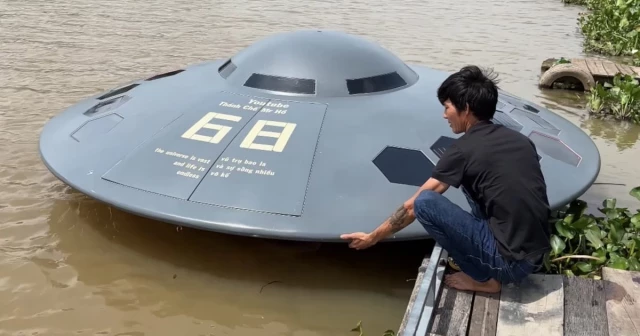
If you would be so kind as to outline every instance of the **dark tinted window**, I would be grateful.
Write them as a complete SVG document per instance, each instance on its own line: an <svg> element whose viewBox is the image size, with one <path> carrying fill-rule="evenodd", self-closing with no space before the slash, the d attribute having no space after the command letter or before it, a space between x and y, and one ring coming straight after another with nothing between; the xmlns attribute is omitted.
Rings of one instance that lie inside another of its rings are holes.
<svg viewBox="0 0 640 336"><path fill-rule="evenodd" d="M357 94L377 92L389 90L404 86L406 83L404 79L396 72L386 74L358 79L347 79L347 87L350 94Z"/></svg>
<svg viewBox="0 0 640 336"><path fill-rule="evenodd" d="M258 74L253 74L246 82L244 85L250 87L260 89L283 92L306 94L315 94L315 80L309 79L292 78Z"/></svg>

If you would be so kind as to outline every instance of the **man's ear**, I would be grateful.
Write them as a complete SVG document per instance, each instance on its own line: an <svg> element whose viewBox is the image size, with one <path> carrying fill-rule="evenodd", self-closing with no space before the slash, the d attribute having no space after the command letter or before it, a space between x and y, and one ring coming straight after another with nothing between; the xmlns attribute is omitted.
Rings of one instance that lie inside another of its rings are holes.
<svg viewBox="0 0 640 336"><path fill-rule="evenodd" d="M468 116L470 113L470 108L468 103L467 103L464 111L463 112L464 116Z"/></svg>

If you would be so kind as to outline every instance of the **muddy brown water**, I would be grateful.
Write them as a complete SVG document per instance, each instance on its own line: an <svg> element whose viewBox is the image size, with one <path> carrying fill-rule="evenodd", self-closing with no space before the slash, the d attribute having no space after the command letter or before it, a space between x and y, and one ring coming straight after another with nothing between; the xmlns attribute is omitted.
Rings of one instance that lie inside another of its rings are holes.
<svg viewBox="0 0 640 336"><path fill-rule="evenodd" d="M75 192L54 178L39 160L37 145L39 132L46 120L81 98L132 80L210 59L227 57L259 38L276 32L305 28L339 29L375 40L409 62L415 62L450 71L470 63L493 67L500 75L502 88L553 109L582 128L595 139L604 161L598 183L621 183L595 185L582 197L594 205L603 197L617 197L622 203L635 206L627 191L640 181L631 163L638 158L640 128L623 123L592 120L583 116L582 97L573 92L541 91L536 86L540 64L545 58L582 56L580 35L575 26L580 7L565 6L558 0L471 1L461 0L452 5L441 1L324 1L252 0L205 2L177 0L135 1L60 0L56 2L0 0L0 301L0 335L351 335L350 329L361 319L367 335L380 335L386 328L398 328L419 262L431 245L425 243L387 244L356 253L341 246L286 243L228 236L171 226L123 213Z"/></svg>

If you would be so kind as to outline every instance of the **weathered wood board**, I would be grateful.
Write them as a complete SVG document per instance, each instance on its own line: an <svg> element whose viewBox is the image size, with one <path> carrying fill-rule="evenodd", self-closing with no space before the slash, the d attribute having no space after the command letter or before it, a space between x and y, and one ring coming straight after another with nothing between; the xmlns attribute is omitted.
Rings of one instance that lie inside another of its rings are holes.
<svg viewBox="0 0 640 336"><path fill-rule="evenodd" d="M603 66L601 62L593 59L587 59L585 60L589 70L592 74L596 76L599 74L605 74L607 73Z"/></svg>
<svg viewBox="0 0 640 336"><path fill-rule="evenodd" d="M469 326L468 336L496 336L497 321L500 302L500 293L475 293Z"/></svg>
<svg viewBox="0 0 640 336"><path fill-rule="evenodd" d="M542 335L547 336L563 336L564 306L563 280L561 275L551 275L533 274L526 278L518 285L510 284L502 287L496 332L496 336Z"/></svg>
<svg viewBox="0 0 640 336"><path fill-rule="evenodd" d="M579 67L587 72L592 73L593 75L593 73L587 63L587 60L585 59L575 58L577 59L570 59L571 63Z"/></svg>
<svg viewBox="0 0 640 336"><path fill-rule="evenodd" d="M616 63L608 60L587 58L570 58L571 63L590 73L595 77L613 77L618 73L631 75L638 78L640 75L639 69L623 64Z"/></svg>
<svg viewBox="0 0 640 336"><path fill-rule="evenodd" d="M417 277L415 281L414 290L413 290L402 321L398 331L400 335L404 330L408 321L408 317L412 309L414 309L414 304L418 293L415 287L419 286L423 279L424 278L426 269L430 261L430 258L426 257L422 260L421 266L420 264L419 271Z"/></svg>
<svg viewBox="0 0 640 336"><path fill-rule="evenodd" d="M640 336L640 272L625 271L609 268L603 268L603 276L605 291L609 335L614 336L622 335L629 336Z"/></svg>
<svg viewBox="0 0 640 336"><path fill-rule="evenodd" d="M627 75L637 76L635 75L637 75L631 67L625 64L622 64L616 63L616 65L618 68L620 73Z"/></svg>
<svg viewBox="0 0 640 336"><path fill-rule="evenodd" d="M607 317L604 285L602 281L578 277L564 277L564 322L564 336L583 335L589 335L608 336Z"/></svg>
<svg viewBox="0 0 640 336"><path fill-rule="evenodd" d="M612 77L614 76L618 73L620 72L618 68L615 63L606 61L602 61L602 64L606 72L608 72L605 74Z"/></svg>
<svg viewBox="0 0 640 336"><path fill-rule="evenodd" d="M501 293L492 294L463 291L443 287L433 318L426 335L443 336L514 336L518 335L569 336L588 336L592 335L605 336L640 336L640 272L625 271L608 268L603 268L603 280L555 275L534 274L528 277L519 285L510 284L503 286Z"/></svg>
<svg viewBox="0 0 640 336"><path fill-rule="evenodd" d="M429 330L430 333L443 336L465 336L467 333L467 328L471 311L472 302L474 294L473 292L460 291L444 286L442 290L437 309L434 310L434 316L432 325Z"/></svg>

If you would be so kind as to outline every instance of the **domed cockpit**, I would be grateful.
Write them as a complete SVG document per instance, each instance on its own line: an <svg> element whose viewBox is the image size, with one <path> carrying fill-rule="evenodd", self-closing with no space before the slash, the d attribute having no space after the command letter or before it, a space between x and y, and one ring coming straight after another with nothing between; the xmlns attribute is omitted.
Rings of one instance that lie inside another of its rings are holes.
<svg viewBox="0 0 640 336"><path fill-rule="evenodd" d="M418 75L399 58L380 46L370 41L340 32L328 31L305 30L278 34L267 37L240 51L219 68L220 75L233 85L249 87L270 92L274 94L291 95L309 95L319 97L343 97L352 95L382 93L410 86L418 80Z"/></svg>

